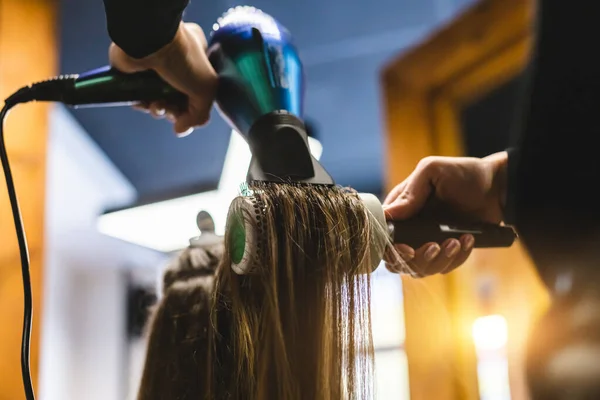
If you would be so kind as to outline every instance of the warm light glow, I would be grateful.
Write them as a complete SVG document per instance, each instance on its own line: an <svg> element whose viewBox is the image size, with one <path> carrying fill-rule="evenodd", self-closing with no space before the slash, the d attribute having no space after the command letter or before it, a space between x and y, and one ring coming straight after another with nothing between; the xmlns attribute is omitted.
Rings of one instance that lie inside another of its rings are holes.
<svg viewBox="0 0 600 400"><path fill-rule="evenodd" d="M475 346L478 351L489 351L500 350L506 346L508 335L507 323L505 318L500 315L487 315L489 316L479 317L473 322L472 333Z"/></svg>
<svg viewBox="0 0 600 400"><path fill-rule="evenodd" d="M232 131L231 137L220 180L217 190L201 193L106 214L99 217L97 227L101 233L143 246L166 252L178 250L188 246L190 238L198 235L198 229L196 225L196 216L201 210L205 210L213 216L217 235L223 235L224 231L228 209L233 198L238 195L240 184L245 181L248 168L251 158L251 153L245 140L237 132ZM309 137L309 145L311 152L316 159L320 159L322 152L322 146L318 140Z"/></svg>
<svg viewBox="0 0 600 400"><path fill-rule="evenodd" d="M511 400L510 384L506 346L508 337L507 321L502 315L488 315L476 319L473 324L472 331L477 357L477 372L480 400Z"/></svg>

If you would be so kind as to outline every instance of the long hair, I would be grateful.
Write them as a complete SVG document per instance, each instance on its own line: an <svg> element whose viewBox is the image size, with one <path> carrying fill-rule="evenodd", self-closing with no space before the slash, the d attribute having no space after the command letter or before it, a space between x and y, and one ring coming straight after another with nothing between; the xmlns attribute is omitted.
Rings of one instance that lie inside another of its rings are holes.
<svg viewBox="0 0 600 400"><path fill-rule="evenodd" d="M380 254L387 243L384 230L369 215L358 195L341 188L306 185L255 183L248 187L249 198L254 204L255 213L242 206L245 198L239 198L231 205L229 222L232 214L240 216L258 232L254 257L255 268L250 275L238 275L227 267L231 262L229 251L224 254L224 268L219 271L215 287L213 323L217 327L220 318L225 317L231 333L226 339L232 361L226 382L212 394L213 398L244 399L312 399L327 400L371 398L373 385L373 351L370 314L370 272L373 266L373 252ZM232 249L234 239L226 235L226 249Z"/></svg>
<svg viewBox="0 0 600 400"><path fill-rule="evenodd" d="M373 397L373 350L370 313L370 274L374 262L387 244L385 231L371 218L357 194L341 188L282 184L252 183L244 197L237 198L232 204L226 230L224 251L213 281L210 274L178 281L166 286L151 327L149 350L139 399L312 400L368 399ZM256 247L252 255L254 268L251 274L239 275L233 271L230 250L234 247L231 222L240 217L256 232ZM189 257L195 250L189 250L181 257ZM250 200L255 207L243 207Z"/></svg>
<svg viewBox="0 0 600 400"><path fill-rule="evenodd" d="M191 247L182 252L165 270L162 281L160 299L154 309L150 320L147 353L138 396L138 400L167 400L204 399L208 387L210 343L211 338L210 317L215 272L222 258L223 243L207 248L199 248Z"/></svg>

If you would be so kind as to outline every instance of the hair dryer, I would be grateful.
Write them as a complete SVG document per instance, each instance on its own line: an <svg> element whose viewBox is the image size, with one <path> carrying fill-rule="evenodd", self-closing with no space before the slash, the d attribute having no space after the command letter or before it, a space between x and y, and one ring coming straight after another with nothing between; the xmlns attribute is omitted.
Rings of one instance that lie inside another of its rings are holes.
<svg viewBox="0 0 600 400"><path fill-rule="evenodd" d="M291 181L319 184L334 184L333 179L309 152L308 137L302 118L302 101L304 85L301 62L288 31L269 15L253 7L240 6L229 10L216 22L210 35L208 53L211 64L219 76L219 86L216 101L217 107L224 119L248 141L253 156L248 175L249 180ZM186 104L186 97L166 83L153 71L126 74L110 67L102 67L80 75L66 75L33 84L18 91L6 100L7 106L30 101L58 101L75 108L87 107L126 106L141 102L165 101L176 106Z"/></svg>

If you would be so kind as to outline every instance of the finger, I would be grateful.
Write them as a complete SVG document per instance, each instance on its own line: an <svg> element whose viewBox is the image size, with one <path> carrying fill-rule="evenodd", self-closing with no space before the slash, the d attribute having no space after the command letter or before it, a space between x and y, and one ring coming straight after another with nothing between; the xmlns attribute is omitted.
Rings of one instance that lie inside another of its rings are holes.
<svg viewBox="0 0 600 400"><path fill-rule="evenodd" d="M415 250L411 247L407 245L403 244L397 244L399 245L395 245L395 247L398 252L405 261L411 261L415 256Z"/></svg>
<svg viewBox="0 0 600 400"><path fill-rule="evenodd" d="M385 266L390 272L395 273L399 273L403 268L406 264L398 250L392 245L386 245L383 253L382 260Z"/></svg>
<svg viewBox="0 0 600 400"><path fill-rule="evenodd" d="M411 178L411 176L409 176L409 177L399 184L394 187L389 193L386 197L383 203L383 205L388 205L390 204L401 194Z"/></svg>
<svg viewBox="0 0 600 400"><path fill-rule="evenodd" d="M188 120L188 112L183 112L176 108L167 108L167 113L166 111L165 117L169 122L173 123L175 135L180 138L190 135L194 130L195 126L191 125L187 122Z"/></svg>
<svg viewBox="0 0 600 400"><path fill-rule="evenodd" d="M191 134L194 130L194 129L192 126L185 131L181 132L177 132L176 135L178 138L182 138L187 136Z"/></svg>
<svg viewBox="0 0 600 400"><path fill-rule="evenodd" d="M384 208L385 212L390 219L396 219L403 220L411 217L418 213L425 204L428 198L432 192L431 179L426 169L421 170L415 170L412 177L404 189L397 198Z"/></svg>
<svg viewBox="0 0 600 400"><path fill-rule="evenodd" d="M409 270L405 267L406 263L385 263L385 266L388 271L394 274L405 274L410 272L410 270Z"/></svg>
<svg viewBox="0 0 600 400"><path fill-rule="evenodd" d="M186 112L187 113L182 113L175 115L171 113L167 114L169 119L173 124L173 129L177 137L181 138L187 136L192 133L195 127L195 126L187 121L193 120L190 117L190 113Z"/></svg>
<svg viewBox="0 0 600 400"><path fill-rule="evenodd" d="M165 120L166 118L169 122L174 123L176 122L176 116L171 112L167 111L165 114Z"/></svg>
<svg viewBox="0 0 600 400"><path fill-rule="evenodd" d="M424 266L424 272L428 275L438 274L447 269L451 264L460 251L461 245L458 239L449 239L444 241L441 246L434 245L417 250L415 260L421 260Z"/></svg>
<svg viewBox="0 0 600 400"><path fill-rule="evenodd" d="M411 174L402 182L395 187L388 195L385 200L383 204L388 205L394 202L406 189L409 183L413 183L415 180L420 181L425 177L429 186L430 182L429 176L432 169L431 166L435 157L426 157L419 162Z"/></svg>
<svg viewBox="0 0 600 400"><path fill-rule="evenodd" d="M177 136L183 135L183 134L191 129L193 129L193 126L181 117L175 121L175 122L173 126L174 132L175 132Z"/></svg>
<svg viewBox="0 0 600 400"><path fill-rule="evenodd" d="M165 106L166 112L172 114L176 117L179 117L184 114L188 112L189 106L189 102L188 104L189 99L184 100L186 101L180 102L176 102L172 101L168 102L165 102Z"/></svg>
<svg viewBox="0 0 600 400"><path fill-rule="evenodd" d="M402 244L394 245L394 247L390 252L389 250L385 253L384 258L386 268L391 272L395 273L399 273L408 272L407 267L410 261L414 258L415 251L412 247Z"/></svg>
<svg viewBox="0 0 600 400"><path fill-rule="evenodd" d="M432 261L436 259L441 251L441 247L436 243L431 242L426 244L415 250L415 256L409 264L411 269L417 276L422 277L426 276L431 275L430 269L430 265Z"/></svg>
<svg viewBox="0 0 600 400"><path fill-rule="evenodd" d="M461 249L459 253L455 256L451 263L441 274L446 274L451 272L465 263L471 254L474 248L474 244L475 240L472 235L463 235L460 239L461 245Z"/></svg>
<svg viewBox="0 0 600 400"><path fill-rule="evenodd" d="M147 101L141 101L137 103L132 105L132 108L138 111L144 112L146 113L150 113L150 107L151 103Z"/></svg>
<svg viewBox="0 0 600 400"><path fill-rule="evenodd" d="M409 274L413 271L410 267L408 262L399 257L398 257L396 261L392 262L387 261L384 263L387 270L393 273L398 274Z"/></svg>
<svg viewBox="0 0 600 400"><path fill-rule="evenodd" d="M160 119L164 118L166 113L166 106L164 102L162 101L158 101L150 104L149 110L153 117Z"/></svg>
<svg viewBox="0 0 600 400"><path fill-rule="evenodd" d="M199 127L205 125L209 120L210 114L209 110L202 111L191 106L191 109L187 112L183 113L177 117L174 125L174 129L177 134L181 134L188 131L190 128Z"/></svg>
<svg viewBox="0 0 600 400"><path fill-rule="evenodd" d="M145 106L140 104L136 104L131 107L137 111L138 111L149 114L150 112L150 110L148 106Z"/></svg>

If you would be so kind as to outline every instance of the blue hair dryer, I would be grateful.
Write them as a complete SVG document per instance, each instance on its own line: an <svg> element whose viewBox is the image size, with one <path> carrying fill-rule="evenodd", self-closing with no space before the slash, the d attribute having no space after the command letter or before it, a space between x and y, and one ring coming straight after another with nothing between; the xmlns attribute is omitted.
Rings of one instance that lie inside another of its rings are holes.
<svg viewBox="0 0 600 400"><path fill-rule="evenodd" d="M334 185L333 179L310 153L308 145L308 137L302 118L302 110L304 86L302 65L288 31L271 16L253 7L238 6L227 11L214 25L210 36L208 52L210 61L219 77L219 83L216 104L223 118L248 141L253 156L247 179L280 182L301 182L317 184ZM186 102L186 97L166 83L154 71L126 74L109 67L104 67L79 75L61 76L23 88L6 100L7 105L32 101L58 101L75 108L86 107L124 106L142 102L163 101L176 105Z"/></svg>
<svg viewBox="0 0 600 400"><path fill-rule="evenodd" d="M290 181L317 184L333 185L334 181L309 151L306 129L302 119L304 88L304 80L302 64L287 29L269 15L253 7L235 7L223 15L213 27L208 48L209 60L219 75L219 86L217 92L217 107L231 126L246 138L253 156L248 173L248 180L283 182Z"/></svg>

